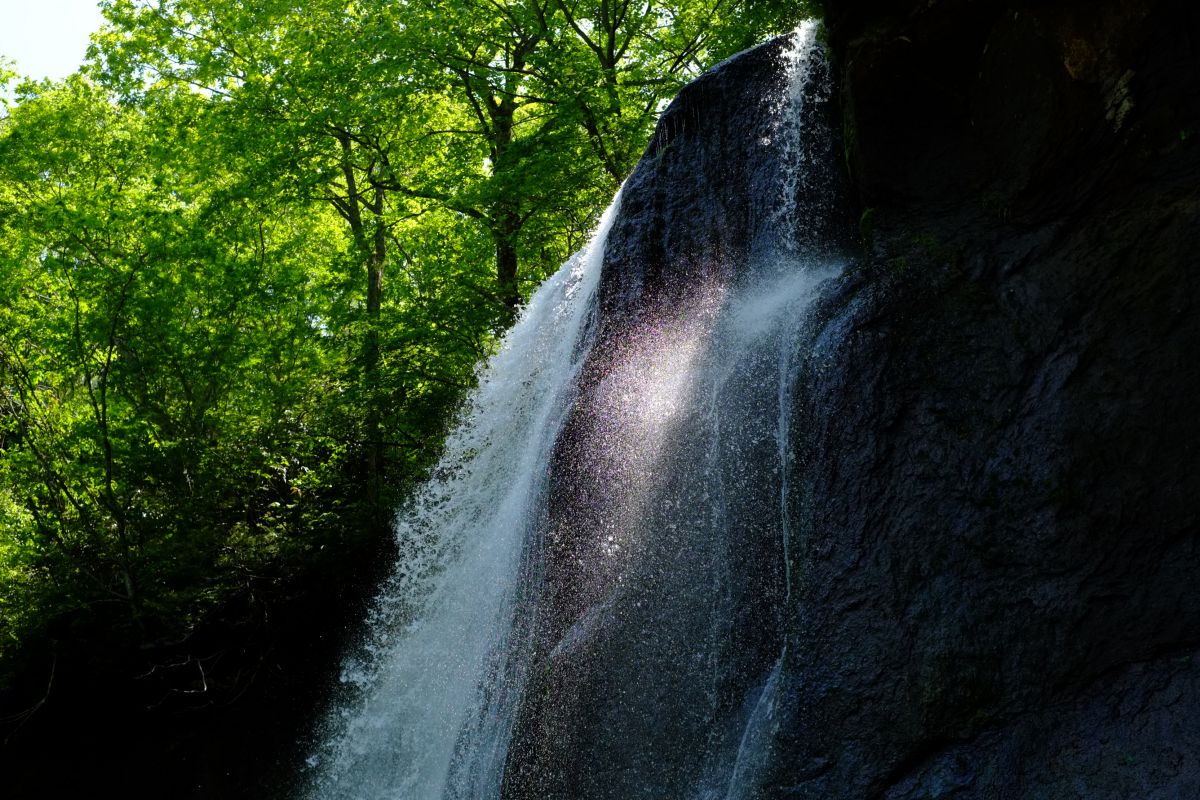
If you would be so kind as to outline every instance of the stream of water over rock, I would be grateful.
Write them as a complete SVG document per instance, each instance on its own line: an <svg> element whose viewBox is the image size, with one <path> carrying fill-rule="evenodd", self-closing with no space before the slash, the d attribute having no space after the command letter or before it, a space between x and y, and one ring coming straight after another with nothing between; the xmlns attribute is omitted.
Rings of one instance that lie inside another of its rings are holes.
<svg viewBox="0 0 1200 800"><path fill-rule="evenodd" d="M762 99L771 122L758 143L777 165L746 263L680 289L671 303L651 304L634 316L618 341L596 346L606 242L623 203L619 192L589 243L537 292L493 359L484 368L432 478L397 520L399 559L372 609L364 641L343 667L346 700L330 712L309 762L308 798L491 800L528 797L735 800L753 797L770 752L790 587L788 502L793 398L801 325L822 281L842 268L818 234L796 223L821 212L823 166L814 163L813 137L828 136L812 109L828 99L828 78L815 23L804 23L780 51L783 92ZM560 768L563 747L573 754L572 769Z"/></svg>

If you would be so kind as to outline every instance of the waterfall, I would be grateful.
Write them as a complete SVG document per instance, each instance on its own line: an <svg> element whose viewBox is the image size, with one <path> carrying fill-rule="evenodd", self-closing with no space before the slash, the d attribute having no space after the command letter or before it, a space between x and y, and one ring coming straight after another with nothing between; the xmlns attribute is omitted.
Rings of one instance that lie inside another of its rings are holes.
<svg viewBox="0 0 1200 800"><path fill-rule="evenodd" d="M399 562L372 609L366 641L342 671L351 699L328 716L323 743L309 759L311 799L491 800L534 797L745 800L768 766L783 665L786 607L791 591L788 513L791 422L803 321L823 282L841 269L816 220L827 212L820 155L831 134L811 111L829 96L828 78L814 22L803 24L782 52L783 92L768 102L770 123L759 144L777 166L745 264L680 288L670 303L649 303L628 319L619 336L598 341L599 292L608 237L620 208L620 193L606 212L590 244L540 288L494 358L487 364L433 476L398 521Z"/></svg>
<svg viewBox="0 0 1200 800"><path fill-rule="evenodd" d="M400 798L426 800L442 799L465 725L486 719L500 743L520 686L505 686L505 658L514 630L512 622L520 594L522 551L539 520L538 500L544 492L545 465L572 395L575 374L587 352L605 238L619 204L619 193L603 216L591 241L540 288L495 355L486 365L433 475L397 520L398 562L369 613L367 640L343 668L342 681L350 685L355 700L331 714L324 732L326 741L308 761L315 775L310 793L313 798ZM494 759L503 766L502 743Z"/></svg>

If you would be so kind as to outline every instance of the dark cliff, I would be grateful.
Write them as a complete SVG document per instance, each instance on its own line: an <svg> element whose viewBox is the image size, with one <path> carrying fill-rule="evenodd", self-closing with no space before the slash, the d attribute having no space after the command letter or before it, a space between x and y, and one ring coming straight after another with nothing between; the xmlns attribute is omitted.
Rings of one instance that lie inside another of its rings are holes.
<svg viewBox="0 0 1200 800"><path fill-rule="evenodd" d="M829 798L1200 797L1200 609L1197 498L1200 494L1200 359L1196 250L1200 237L1200 92L1200 10L1173 2L1028 3L983 2L853 3L829 0L829 26L842 109L846 164L860 204L864 258L827 297L804 379L800 483L793 499L799 537L788 714L765 796Z"/></svg>
<svg viewBox="0 0 1200 800"><path fill-rule="evenodd" d="M729 798L1200 797L1200 560L1198 545L1200 344L1195 253L1200 234L1200 12L1172 2L827 2L827 9L841 147L828 142L846 173L831 186L822 239L857 251L850 268L827 286L800 344L786 525L790 586L782 586L771 531L736 532L731 570L749 583L732 600L732 641L712 651L729 665L710 711L697 714L670 659L641 659L647 638L687 637L690 609L679 594L659 590L659 611L614 612L633 591L582 570L599 495L624 492L581 454L599 438L583 410L569 420L552 469L551 529L576 530L575 539L551 539L529 698L518 720L505 797L677 797L706 768L695 753L720 753L726 719L780 647L787 657L761 693L773 693L760 770ZM585 410L608 357L654 308L688 305L688 285L705 285L755 249L761 182L753 99L779 81L770 46L742 57L688 87L664 117L654 143L628 185L607 249L598 339L581 391ZM668 541L647 557L659 570L689 571L707 543Z"/></svg>

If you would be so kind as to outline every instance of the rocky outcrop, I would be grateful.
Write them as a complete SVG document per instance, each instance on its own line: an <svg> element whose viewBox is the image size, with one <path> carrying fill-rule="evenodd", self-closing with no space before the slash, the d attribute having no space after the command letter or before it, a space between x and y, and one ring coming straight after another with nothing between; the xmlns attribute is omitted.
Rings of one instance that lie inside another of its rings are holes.
<svg viewBox="0 0 1200 800"><path fill-rule="evenodd" d="M780 232L777 210L786 186L781 174L779 132L788 40L779 39L729 60L686 87L665 112L641 162L624 186L619 214L607 239L594 340L552 462L544 549L536 557L544 580L535 603L531 678L516 724L502 796L509 800L621 800L692 797L698 785L728 781L721 773L735 756L744 727L743 704L779 655L783 634L783 575L777 526L753 508L771 502L768 482L757 481L725 496L734 524L714 524L715 482L733 489L742 455L711 452L719 436L695 406L697 372L702 372L722 291L742 277L754 254L773 247ZM826 203L800 203L810 213L786 223L819 241L841 219ZM833 137L826 136L812 144L817 165L836 165ZM644 426L636 419L643 404L664 406ZM761 440L759 464L770 463L775 441ZM817 167L830 181L837 186L836 169ZM675 389L659 377L675 371ZM733 449L754 447L745 436Z"/></svg>
<svg viewBox="0 0 1200 800"><path fill-rule="evenodd" d="M730 569L753 577L753 597L735 598L731 644L711 651L732 664L710 717L695 711L701 699L673 692L676 662L638 660L648 635L689 636L686 604L651 607L640 594L585 569L590 557L568 536L605 492L603 464L579 464L590 434L586 400L604 367L584 367L581 409L569 421L555 461L543 603L525 706L518 717L505 798L702 797L860 799L1043 797L1200 797L1200 594L1193 585L1200 570L1200 419L1193 407L1200 392L1200 275L1194 266L1200 235L1200 11L1166 0L1022 3L961 0L890 2L828 1L829 37L840 106L841 152L856 210L826 215L826 240L843 241L858 219L859 257L827 288L799 346L787 515L790 586L782 586L774 549L746 537ZM688 88L668 113L626 193L609 242L596 352L615 350L649 308L688 304L688 287L709 282L756 247L762 191L754 97L778 86L770 46L742 57ZM694 790L729 738L722 721L747 720L742 746L763 754L714 795ZM705 544L695 539L647 556L656 569L690 570ZM778 649L785 654L758 697L745 694Z"/></svg>
<svg viewBox="0 0 1200 800"><path fill-rule="evenodd" d="M1198 793L1200 597L1193 584L1199 568L1200 429L1193 401L1200 393L1197 245L1200 241L1200 84L1193 47L1200 41L1200 11L1172 2L1031 3L967 2L867 4L829 1L830 26L843 109L846 163L859 198L866 255L827 296L800 393L799 483L793 498L798 538L785 719L764 796L801 798L1190 797Z"/></svg>

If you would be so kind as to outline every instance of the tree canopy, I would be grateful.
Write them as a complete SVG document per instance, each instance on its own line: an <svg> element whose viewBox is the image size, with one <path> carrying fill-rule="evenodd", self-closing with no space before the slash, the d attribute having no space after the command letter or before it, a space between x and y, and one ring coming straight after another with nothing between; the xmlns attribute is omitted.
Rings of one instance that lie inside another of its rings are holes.
<svg viewBox="0 0 1200 800"><path fill-rule="evenodd" d="M0 659L53 628L105 625L115 640L148 644L185 636L213 608L268 582L292 581L334 549L351 549L385 534L392 510L432 461L479 360L490 352L525 297L576 248L645 145L658 114L680 85L714 62L784 28L802 8L735 0L182 0L106 0L107 26L94 39L87 68L59 84L24 82L0 123Z"/></svg>

